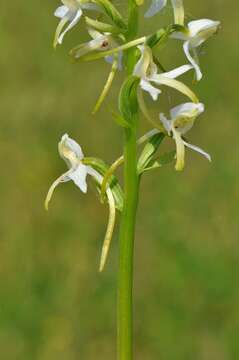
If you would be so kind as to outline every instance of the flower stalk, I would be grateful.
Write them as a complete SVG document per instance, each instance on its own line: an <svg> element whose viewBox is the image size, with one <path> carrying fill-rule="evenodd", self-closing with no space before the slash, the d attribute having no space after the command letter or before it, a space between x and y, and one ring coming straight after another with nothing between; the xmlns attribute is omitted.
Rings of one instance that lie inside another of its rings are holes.
<svg viewBox="0 0 239 360"><path fill-rule="evenodd" d="M118 283L117 336L117 342L118 360L133 360L133 275L135 225L138 200L139 184L139 179L137 171L137 139L138 117L138 111L136 111L129 121L131 126L124 129L124 205L122 214L120 232L119 255ZM128 7L128 27L127 40L129 41L137 36L138 26L138 9L134 0L129 0ZM136 61L134 49L129 49L127 53L126 70L129 76L132 74Z"/></svg>

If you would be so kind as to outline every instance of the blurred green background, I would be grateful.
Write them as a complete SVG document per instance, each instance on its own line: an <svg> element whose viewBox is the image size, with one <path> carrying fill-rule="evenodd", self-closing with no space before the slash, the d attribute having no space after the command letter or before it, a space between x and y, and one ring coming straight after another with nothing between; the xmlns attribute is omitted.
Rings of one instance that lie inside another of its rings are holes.
<svg viewBox="0 0 239 360"><path fill-rule="evenodd" d="M115 233L109 259L104 274L98 274L99 255L107 219L107 209L100 204L92 186L86 197L70 182L57 189L48 214L43 210L43 202L50 183L67 169L57 154L57 141L66 132L80 142L86 155L101 157L110 164L122 151L122 130L113 122L108 109L117 105L117 94L123 75L118 75L105 105L95 117L91 116L91 110L108 74L109 66L101 60L91 63L71 64L67 55L69 49L87 38L82 21L65 39L64 46L52 51L52 38L58 20L51 15L59 4L57 0L36 2L15 0L14 2L1 2L0 43L1 92L0 103L1 120L0 139L1 178L0 305L0 357L4 360L101 360L116 359L115 327L118 227ZM204 77L196 89L207 109L188 136L191 141L213 154L212 165L194 153L188 152L185 172L177 174L172 165L148 174L142 181L136 236L135 271L135 360L220 360L239 359L239 289L238 285L239 267L238 238L239 225L238 202L239 198L238 85L238 6L235 0L184 1L189 19L206 17L222 21L222 29L218 36L208 42L202 52L201 60ZM180 45L172 41L158 54L168 69L186 62ZM162 14L146 22L142 28L148 33L167 23L171 13L169 6ZM166 91L173 96L163 98L156 104L149 103L155 113L168 109L168 98L172 106L185 99ZM146 121L141 119L140 134L150 128Z"/></svg>

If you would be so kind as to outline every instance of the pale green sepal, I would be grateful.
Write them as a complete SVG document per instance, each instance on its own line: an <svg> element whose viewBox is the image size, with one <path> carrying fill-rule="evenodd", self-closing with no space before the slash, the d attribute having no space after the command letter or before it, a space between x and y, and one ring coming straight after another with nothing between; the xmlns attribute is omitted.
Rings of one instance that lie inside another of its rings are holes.
<svg viewBox="0 0 239 360"><path fill-rule="evenodd" d="M138 173L141 174L144 170L144 169L148 167L148 166L163 140L165 136L165 134L163 133L160 133L153 135L145 146L139 158L137 167L138 169Z"/></svg>
<svg viewBox="0 0 239 360"><path fill-rule="evenodd" d="M174 20L175 24L184 25L184 11L183 0L172 0L172 4L174 13Z"/></svg>

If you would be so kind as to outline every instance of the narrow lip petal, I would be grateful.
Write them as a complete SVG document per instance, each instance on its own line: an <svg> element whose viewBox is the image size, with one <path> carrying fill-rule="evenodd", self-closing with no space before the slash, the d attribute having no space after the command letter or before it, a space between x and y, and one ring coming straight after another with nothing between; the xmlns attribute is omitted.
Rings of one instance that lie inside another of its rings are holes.
<svg viewBox="0 0 239 360"><path fill-rule="evenodd" d="M178 91L190 98L193 102L197 103L199 102L197 97L195 94L188 86L181 82L177 80L166 77L162 74L163 75L160 74L156 75L150 79L151 81L155 82L160 85L165 85L169 87L173 88Z"/></svg>
<svg viewBox="0 0 239 360"><path fill-rule="evenodd" d="M49 189L44 203L46 211L47 210L49 209L49 204L53 195L54 191L56 188L60 183L70 181L69 174L70 174L72 170L71 169L65 173L55 180L52 184Z"/></svg>
<svg viewBox="0 0 239 360"><path fill-rule="evenodd" d="M173 128L172 129L173 133L173 137L175 141L176 145L176 162L175 167L176 171L181 171L184 169L185 159L185 145L183 140L181 137L180 133L178 132Z"/></svg>
<svg viewBox="0 0 239 360"><path fill-rule="evenodd" d="M75 14L74 18L73 19L63 32L59 35L58 39L58 43L62 45L63 39L66 33L74 27L79 21L82 15L82 10L79 8Z"/></svg>
<svg viewBox="0 0 239 360"><path fill-rule="evenodd" d="M191 148L190 149L195 151L201 154L202 155L210 162L212 161L210 154L206 152L202 149L199 147L195 145L193 145L183 140L184 144L187 148Z"/></svg>
<svg viewBox="0 0 239 360"><path fill-rule="evenodd" d="M199 81L202 79L202 73L199 66L193 57L191 56L190 51L190 41L186 41L183 45L184 51L186 56L188 60L191 64L195 70L196 74L196 78L198 82Z"/></svg>
<svg viewBox="0 0 239 360"><path fill-rule="evenodd" d="M144 15L145 18L149 18L152 17L162 10L166 5L167 4L167 0L152 0L152 2L149 8Z"/></svg>
<svg viewBox="0 0 239 360"><path fill-rule="evenodd" d="M107 228L103 244L101 256L100 263L99 271L102 272L104 268L107 259L112 238L115 224L116 216L116 210L114 197L112 192L110 188L107 188L106 192L109 206L109 216Z"/></svg>

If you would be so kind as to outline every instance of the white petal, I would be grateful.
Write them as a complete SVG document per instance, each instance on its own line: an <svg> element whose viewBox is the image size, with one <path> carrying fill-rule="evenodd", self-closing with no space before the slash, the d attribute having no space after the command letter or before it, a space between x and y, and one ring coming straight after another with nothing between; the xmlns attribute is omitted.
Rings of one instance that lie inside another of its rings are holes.
<svg viewBox="0 0 239 360"><path fill-rule="evenodd" d="M211 161L211 156L206 152L199 147L186 142L187 141L183 141L185 146L199 153L208 159L208 161L212 162Z"/></svg>
<svg viewBox="0 0 239 360"><path fill-rule="evenodd" d="M149 8L146 12L144 16L147 18L151 17L158 13L163 7L167 4L167 0L152 0L152 2Z"/></svg>
<svg viewBox="0 0 239 360"><path fill-rule="evenodd" d="M80 164L74 171L70 172L70 173L68 176L81 190L84 194L85 193L87 192L87 188L86 177L88 172L88 168L86 165Z"/></svg>
<svg viewBox="0 0 239 360"><path fill-rule="evenodd" d="M92 176L99 184L100 185L101 185L103 180L103 176L98 172L90 166L89 165L87 170L88 174Z"/></svg>
<svg viewBox="0 0 239 360"><path fill-rule="evenodd" d="M78 23L80 19L82 14L82 10L79 8L77 12L76 12L74 17L73 19L67 27L61 34L58 39L58 43L62 45L63 39L66 33L70 30Z"/></svg>
<svg viewBox="0 0 239 360"><path fill-rule="evenodd" d="M62 18L66 16L69 10L67 6L63 5L63 6L58 7L55 12L54 15L59 18Z"/></svg>
<svg viewBox="0 0 239 360"><path fill-rule="evenodd" d="M139 49L141 53L141 57L140 58L136 64L134 68L133 75L137 76L141 78L145 78L147 73L148 68L150 64L151 54L150 56L151 51L148 46L143 45L139 45L138 48Z"/></svg>
<svg viewBox="0 0 239 360"><path fill-rule="evenodd" d="M190 42L188 41L186 41L183 46L185 54L187 58L194 68L196 73L196 77L197 81L200 81L202 77L202 73L199 66L193 57L191 56L190 51Z"/></svg>
<svg viewBox="0 0 239 360"><path fill-rule="evenodd" d="M142 79L141 78L140 84L141 88L150 94L153 100L155 101L157 100L159 95L161 92L161 90L157 88L150 84L150 82L146 80Z"/></svg>
<svg viewBox="0 0 239 360"><path fill-rule="evenodd" d="M183 65L175 69L168 72L166 72L159 75L162 75L168 78L174 79L180 76L193 68L192 67L191 65Z"/></svg>
<svg viewBox="0 0 239 360"><path fill-rule="evenodd" d="M189 102L187 103L181 104L171 109L170 112L171 118L174 119L181 116L188 116L192 115L193 116L198 115L204 111L204 104L200 103L195 103Z"/></svg>
<svg viewBox="0 0 239 360"><path fill-rule="evenodd" d="M79 160L83 159L84 155L82 151L81 146L74 140L69 137L68 134L64 134L61 139L61 140L59 144L59 151L61 156L63 151L64 153L64 149L70 151L75 154L75 155Z"/></svg>
<svg viewBox="0 0 239 360"><path fill-rule="evenodd" d="M199 19L201 20L192 21L188 23L188 28L190 32L190 37L193 37L200 33L199 32L210 29L210 28L215 30L215 32L220 24L220 22L219 21L215 21L208 19Z"/></svg>
<svg viewBox="0 0 239 360"><path fill-rule="evenodd" d="M172 129L172 123L170 119L169 121L163 113L160 113L159 116L160 120L162 123L164 127L168 134L170 134L170 133Z"/></svg>

